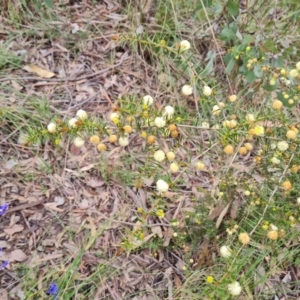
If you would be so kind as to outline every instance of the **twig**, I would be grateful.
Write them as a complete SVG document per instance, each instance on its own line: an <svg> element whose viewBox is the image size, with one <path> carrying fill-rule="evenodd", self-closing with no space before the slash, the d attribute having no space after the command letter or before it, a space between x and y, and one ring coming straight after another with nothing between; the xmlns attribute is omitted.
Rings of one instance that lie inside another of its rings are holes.
<svg viewBox="0 0 300 300"><path fill-rule="evenodd" d="M36 206L43 203L44 201L45 200L41 200L31 203L20 205L12 208L7 211L7 213L9 213L25 209L35 206Z"/></svg>

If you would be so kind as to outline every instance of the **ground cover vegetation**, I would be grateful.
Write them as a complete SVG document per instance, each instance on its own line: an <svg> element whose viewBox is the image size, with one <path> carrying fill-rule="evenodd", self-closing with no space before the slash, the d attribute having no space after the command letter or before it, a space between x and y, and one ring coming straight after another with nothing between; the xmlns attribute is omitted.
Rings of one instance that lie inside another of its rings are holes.
<svg viewBox="0 0 300 300"><path fill-rule="evenodd" d="M3 0L0 21L0 229L0 294L3 299L287 299L299 299L299 233L300 211L299 104L300 86L299 25L300 3L296 1L177 0L127 1Z"/></svg>

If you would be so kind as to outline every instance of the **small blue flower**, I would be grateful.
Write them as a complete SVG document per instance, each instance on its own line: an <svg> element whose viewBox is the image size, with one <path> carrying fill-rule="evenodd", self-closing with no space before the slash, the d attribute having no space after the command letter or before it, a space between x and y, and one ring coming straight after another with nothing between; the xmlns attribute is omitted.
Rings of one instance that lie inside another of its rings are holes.
<svg viewBox="0 0 300 300"><path fill-rule="evenodd" d="M47 294L50 295L55 296L54 300L55 298L56 300L59 292L59 289L58 285L54 282L52 282L49 287L47 291Z"/></svg>
<svg viewBox="0 0 300 300"><path fill-rule="evenodd" d="M0 266L0 270L1 270L5 268L9 265L9 261L7 260L3 262Z"/></svg>
<svg viewBox="0 0 300 300"><path fill-rule="evenodd" d="M5 213L8 209L9 205L6 203L2 205L0 205L0 216L4 215Z"/></svg>

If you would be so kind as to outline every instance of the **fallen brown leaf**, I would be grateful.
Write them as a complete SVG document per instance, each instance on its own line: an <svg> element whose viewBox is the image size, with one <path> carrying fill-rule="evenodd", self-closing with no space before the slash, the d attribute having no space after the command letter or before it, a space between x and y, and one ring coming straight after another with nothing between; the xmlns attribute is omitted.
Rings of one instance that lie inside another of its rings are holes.
<svg viewBox="0 0 300 300"><path fill-rule="evenodd" d="M21 225L15 224L12 226L4 229L4 231L6 234L13 235L13 234L21 231L25 228Z"/></svg>
<svg viewBox="0 0 300 300"><path fill-rule="evenodd" d="M222 222L224 217L227 213L231 203L232 202L228 203L226 207L223 209L218 218L216 224L216 228L220 228L219 227Z"/></svg>
<svg viewBox="0 0 300 300"><path fill-rule="evenodd" d="M16 262L14 261L21 262L22 262L26 260L27 259L27 255L20 249L15 249L17 250L14 250L10 253L9 258L10 256L9 261L12 262Z"/></svg>
<svg viewBox="0 0 300 300"><path fill-rule="evenodd" d="M55 73L51 72L52 71L45 70L37 66L29 64L30 65L25 66L23 69L29 72L31 72L35 73L39 76L43 78L51 78L55 76Z"/></svg>
<svg viewBox="0 0 300 300"><path fill-rule="evenodd" d="M213 220L217 217L218 217L225 207L224 205L220 205L218 206L212 210L212 211L209 216L209 219L212 220Z"/></svg>

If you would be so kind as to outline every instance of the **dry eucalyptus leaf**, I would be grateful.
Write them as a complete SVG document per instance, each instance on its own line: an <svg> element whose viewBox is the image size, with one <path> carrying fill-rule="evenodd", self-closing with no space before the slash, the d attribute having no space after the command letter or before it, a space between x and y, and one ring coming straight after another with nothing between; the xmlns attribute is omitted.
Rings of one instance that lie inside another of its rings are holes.
<svg viewBox="0 0 300 300"><path fill-rule="evenodd" d="M10 258L9 261L12 262L16 262L14 261L21 262L22 262L26 260L27 259L27 255L20 249L15 249L17 250L13 250L10 254Z"/></svg>
<svg viewBox="0 0 300 300"><path fill-rule="evenodd" d="M213 220L217 217L218 217L225 207L224 205L220 205L218 206L212 210L212 211L209 215L209 219L212 220Z"/></svg>
<svg viewBox="0 0 300 300"><path fill-rule="evenodd" d="M180 259L179 258L176 264L176 266L179 270L183 271L181 270L185 270L186 266L185 268L185 264L184 261L183 261Z"/></svg>
<svg viewBox="0 0 300 300"><path fill-rule="evenodd" d="M13 88L17 90L17 91L21 91L23 88L24 87L20 85L20 84L13 80L11 80L11 81Z"/></svg>
<svg viewBox="0 0 300 300"><path fill-rule="evenodd" d="M155 226L151 228L152 233L156 234L161 238L163 238L163 235L162 230L160 226Z"/></svg>
<svg viewBox="0 0 300 300"><path fill-rule="evenodd" d="M232 202L228 203L226 207L223 209L218 218L216 224L216 228L220 228L219 227L222 222L224 217L227 213L231 203Z"/></svg>
<svg viewBox="0 0 300 300"><path fill-rule="evenodd" d="M32 73L36 73L39 76L43 78L51 78L55 76L55 73L51 72L52 71L45 70L37 66L29 64L30 65L25 66L23 69L27 71Z"/></svg>
<svg viewBox="0 0 300 300"><path fill-rule="evenodd" d="M53 210L58 212L62 212L65 210L57 208L57 204L56 202L52 202L50 203L45 203L44 206L47 210L48 209Z"/></svg>
<svg viewBox="0 0 300 300"><path fill-rule="evenodd" d="M15 224L12 226L4 229L4 231L6 234L13 235L13 234L21 231L25 228L21 225Z"/></svg>
<svg viewBox="0 0 300 300"><path fill-rule="evenodd" d="M104 185L104 181L100 180L92 179L90 179L86 181L86 184L91 187L93 188L102 187Z"/></svg>

